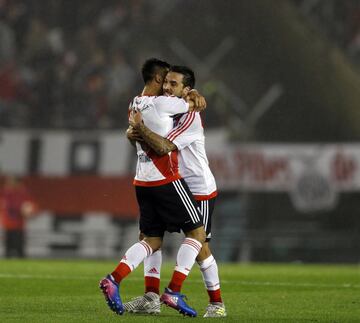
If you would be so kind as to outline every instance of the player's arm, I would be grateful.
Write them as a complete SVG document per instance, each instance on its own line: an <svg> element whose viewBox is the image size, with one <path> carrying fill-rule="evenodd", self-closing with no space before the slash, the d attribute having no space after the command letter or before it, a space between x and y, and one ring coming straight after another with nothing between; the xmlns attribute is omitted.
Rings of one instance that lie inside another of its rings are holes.
<svg viewBox="0 0 360 323"><path fill-rule="evenodd" d="M177 149L177 146L167 139L157 134L152 131L147 127L145 125L142 121L142 117L140 112L133 111L130 116L129 121L130 125L135 129L149 147L153 149L157 155L161 156L166 154L172 151Z"/></svg>
<svg viewBox="0 0 360 323"><path fill-rule="evenodd" d="M141 137L134 128L130 125L126 131L126 136L129 141L130 142L132 146L136 147L136 141L142 141L142 139ZM133 110L132 107L132 102L130 102L128 109L128 120L130 117L131 111Z"/></svg>
<svg viewBox="0 0 360 323"><path fill-rule="evenodd" d="M141 136L139 132L130 125L126 131L126 135L130 143L135 147L136 147L136 142L139 142L143 151L147 152L150 148L150 147L144 140Z"/></svg>
<svg viewBox="0 0 360 323"><path fill-rule="evenodd" d="M126 136L130 143L135 147L136 147L136 142L139 142L143 151L147 152L150 148L144 141L139 133L130 125L126 131ZM132 103L130 103L128 110L128 118L130 118L131 112L132 111L133 111L132 107Z"/></svg>
<svg viewBox="0 0 360 323"><path fill-rule="evenodd" d="M139 142L143 141L143 139L137 130L135 129L130 125L126 131L126 136L130 143L135 147L136 145L136 141L140 141Z"/></svg>
<svg viewBox="0 0 360 323"><path fill-rule="evenodd" d="M188 92L188 93L183 99L188 103L189 107L188 112L193 112L191 111L200 112L206 109L206 102L205 98L201 95L199 93L196 89L193 89Z"/></svg>
<svg viewBox="0 0 360 323"><path fill-rule="evenodd" d="M204 97L199 94L196 90L191 90L184 98L160 96L154 101L159 113L163 115L167 115L171 116L179 114L188 113L186 112L196 111L196 112L204 110L206 107L206 102Z"/></svg>
<svg viewBox="0 0 360 323"><path fill-rule="evenodd" d="M196 89L193 89L189 91L186 97L184 97L185 101L189 103L189 111L193 111L200 112L206 109L206 102L205 98L201 95L199 93Z"/></svg>

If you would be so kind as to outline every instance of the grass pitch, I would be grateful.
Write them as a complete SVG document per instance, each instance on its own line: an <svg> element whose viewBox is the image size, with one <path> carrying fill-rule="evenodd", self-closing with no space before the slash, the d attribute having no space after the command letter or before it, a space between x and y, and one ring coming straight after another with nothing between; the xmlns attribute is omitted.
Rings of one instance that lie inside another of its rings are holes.
<svg viewBox="0 0 360 323"><path fill-rule="evenodd" d="M210 320L224 322L329 322L333 323L360 322L360 266L352 266L283 264L253 264L249 265L219 264L223 297L229 317L222 319L206 319L202 318L208 300L197 264L185 283L183 291L188 297L188 303L198 310L199 316L195 318L185 318L172 309L163 307L161 315L153 316L126 314L118 316L109 310L98 287L99 280L116 266L117 261L31 260L0 260L0 322L50 322L68 323L73 322L182 322L186 320L199 321ZM142 268L138 268L121 285L121 297L126 301L141 294L143 290ZM168 264L163 267L162 278L162 288L169 282L173 266Z"/></svg>

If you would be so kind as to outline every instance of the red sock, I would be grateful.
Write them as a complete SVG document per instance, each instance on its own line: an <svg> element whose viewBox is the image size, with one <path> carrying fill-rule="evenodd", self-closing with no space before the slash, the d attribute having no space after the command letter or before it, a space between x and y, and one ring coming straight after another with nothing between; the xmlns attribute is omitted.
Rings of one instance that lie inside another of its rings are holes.
<svg viewBox="0 0 360 323"><path fill-rule="evenodd" d="M145 293L150 292L151 292L155 293L159 295L160 293L160 279L155 277L153 277L145 276Z"/></svg>
<svg viewBox="0 0 360 323"><path fill-rule="evenodd" d="M174 271L172 278L168 286L168 288L172 290L174 292L180 292L181 290L182 285L187 276L187 275L177 271Z"/></svg>
<svg viewBox="0 0 360 323"><path fill-rule="evenodd" d="M123 278L125 278L131 271L130 267L126 264L122 262L119 263L119 264L111 274L113 277L115 281L115 282L119 284Z"/></svg>
<svg viewBox="0 0 360 323"><path fill-rule="evenodd" d="M220 289L216 289L218 290L207 290L210 300L210 303L214 303L217 302L222 303L221 293Z"/></svg>

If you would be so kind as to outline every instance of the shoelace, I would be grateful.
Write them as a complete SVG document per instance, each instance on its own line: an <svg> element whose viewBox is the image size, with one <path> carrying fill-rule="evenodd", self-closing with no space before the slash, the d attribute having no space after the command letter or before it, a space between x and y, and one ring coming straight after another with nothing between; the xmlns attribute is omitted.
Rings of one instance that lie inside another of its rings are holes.
<svg viewBox="0 0 360 323"><path fill-rule="evenodd" d="M213 313L217 313L219 311L223 311L224 309L224 308L218 305L212 304L210 305L208 305L207 310Z"/></svg>

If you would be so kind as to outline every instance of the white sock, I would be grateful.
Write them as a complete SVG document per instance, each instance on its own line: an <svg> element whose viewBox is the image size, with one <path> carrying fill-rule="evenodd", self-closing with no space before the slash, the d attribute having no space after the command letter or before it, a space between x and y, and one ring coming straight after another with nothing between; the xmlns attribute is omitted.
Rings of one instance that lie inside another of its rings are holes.
<svg viewBox="0 0 360 323"><path fill-rule="evenodd" d="M154 277L160 279L160 274L162 262L162 254L161 249L159 249L146 258L145 257L144 264L144 276L147 277Z"/></svg>
<svg viewBox="0 0 360 323"><path fill-rule="evenodd" d="M202 248L202 244L198 241L194 239L190 238L185 238L178 251L177 258L177 263L175 267L175 271L177 271L187 275L189 274L197 256Z"/></svg>
<svg viewBox="0 0 360 323"><path fill-rule="evenodd" d="M220 283L218 271L218 267L215 259L211 254L209 257L202 261L198 261L203 278L204 283L207 290L216 290L220 288Z"/></svg>
<svg viewBox="0 0 360 323"><path fill-rule="evenodd" d="M128 249L120 262L120 263L124 263L130 267L131 271L132 271L139 266L139 265L144 259L152 254L152 249L144 240L136 243Z"/></svg>

